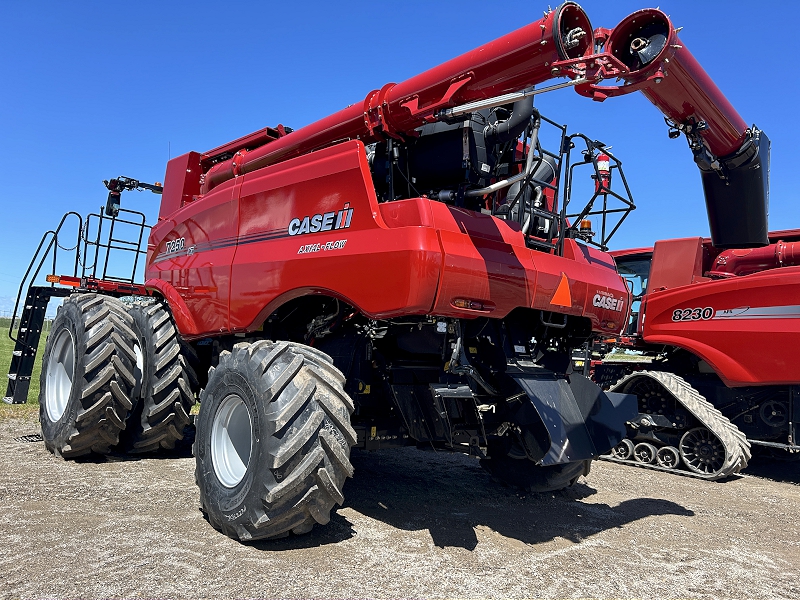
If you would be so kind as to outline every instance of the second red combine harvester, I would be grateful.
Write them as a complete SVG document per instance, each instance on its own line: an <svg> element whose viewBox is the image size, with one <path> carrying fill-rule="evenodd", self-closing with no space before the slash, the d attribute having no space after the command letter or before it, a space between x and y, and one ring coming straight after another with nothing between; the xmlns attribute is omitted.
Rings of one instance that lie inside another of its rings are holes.
<svg viewBox="0 0 800 600"><path fill-rule="evenodd" d="M637 395L640 415L629 424L629 436L610 454L613 459L661 470L679 470L704 479L720 479L747 466L752 446L773 455L800 453L798 442L800 411L800 355L791 350L800 333L800 230L771 232L769 247L720 250L700 237L657 241L654 247L613 252L619 271L632 284L635 293L630 324L615 344L618 349L635 350L632 354L611 353L594 368L594 380L606 388Z"/></svg>
<svg viewBox="0 0 800 600"><path fill-rule="evenodd" d="M190 409L200 394L194 450L202 505L212 525L241 541L302 533L327 522L333 505L342 503L344 480L353 474L349 451L411 445L476 454L495 478L533 490L560 490L587 472L591 460L619 444L636 409L634 396L607 392L571 369L571 352L594 337L618 334L627 318L631 295L607 251L607 241L633 206L619 163L602 144L546 119L531 105L533 95L567 85L596 100L641 89L688 138L701 170L715 243L722 247L766 244L767 140L757 129L749 129L681 43L668 17L658 10L638 11L613 30L593 29L579 5L567 2L540 20L399 84L386 84L352 106L301 129L267 128L205 153L190 152L168 162L158 221L148 239L145 282L115 281L87 269L54 279L79 288L60 308L45 349L40 395L42 432L48 449L66 458L121 449L147 451L173 447L186 434ZM65 288L30 286L8 398L24 402L42 306ZM114 224L131 212L119 207L120 190L141 187L135 180L112 179L105 219ZM584 204L571 198L574 171L585 164L599 184ZM595 240L585 218L599 214L603 230ZM554 130L557 146L549 152L543 143L545 126ZM556 76L568 82L535 91L534 86ZM611 173L626 189L620 194L607 187ZM622 78L622 86L601 86L607 78ZM111 234L105 252L121 245Z"/></svg>

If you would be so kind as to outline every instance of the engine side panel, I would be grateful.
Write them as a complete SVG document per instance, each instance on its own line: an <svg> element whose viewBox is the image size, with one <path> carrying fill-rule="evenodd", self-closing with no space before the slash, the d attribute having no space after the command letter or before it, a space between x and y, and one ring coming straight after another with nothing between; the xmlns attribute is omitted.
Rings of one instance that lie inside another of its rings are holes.
<svg viewBox="0 0 800 600"><path fill-rule="evenodd" d="M431 309L439 275L440 249L433 229L417 226L390 228L384 223L373 189L363 146L360 142L348 142L245 175L241 187L239 242L232 270L231 323L232 330L244 330L257 325L279 305L293 297L312 293L321 293L341 298L374 318L384 318L401 314L424 314Z"/></svg>
<svg viewBox="0 0 800 600"><path fill-rule="evenodd" d="M150 288L173 286L195 321L196 330L184 335L208 335L257 329L268 315L288 300L308 294L324 294L342 299L372 318L384 319L402 315L434 314L464 318L487 316L502 318L519 306L556 313L589 317L594 330L617 334L628 310L628 292L609 256L568 240L563 257L528 250L517 224L421 197L378 204L363 144L352 140L238 177L184 207L154 228L148 274ZM478 300L486 310L456 307L454 299Z"/></svg>

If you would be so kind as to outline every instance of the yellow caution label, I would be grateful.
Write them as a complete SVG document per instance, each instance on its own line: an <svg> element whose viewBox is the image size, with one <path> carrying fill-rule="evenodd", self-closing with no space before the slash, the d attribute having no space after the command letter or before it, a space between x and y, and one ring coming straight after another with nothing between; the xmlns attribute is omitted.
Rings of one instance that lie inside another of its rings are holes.
<svg viewBox="0 0 800 600"><path fill-rule="evenodd" d="M372 426L370 432L370 437L374 438L375 437L376 437L377 432L377 428L374 426Z"/></svg>

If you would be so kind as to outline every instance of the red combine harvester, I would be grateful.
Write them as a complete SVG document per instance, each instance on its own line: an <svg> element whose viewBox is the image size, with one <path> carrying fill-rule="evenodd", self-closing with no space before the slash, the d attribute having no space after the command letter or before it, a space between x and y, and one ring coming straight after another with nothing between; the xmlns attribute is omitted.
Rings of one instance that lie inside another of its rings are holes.
<svg viewBox="0 0 800 600"><path fill-rule="evenodd" d="M770 232L770 245L762 248L720 250L702 237L659 241L651 248L612 252L620 273L631 282L635 294L629 326L616 343L617 348L639 351L632 355L609 354L594 370L594 380L604 387L638 396L640 415L630 423L628 436L611 454L612 459L664 470L678 469L705 479L720 479L747 466L751 444L768 452L799 453L797 420L800 416L800 356L790 349L800 335L800 230Z"/></svg>
<svg viewBox="0 0 800 600"><path fill-rule="evenodd" d="M387 84L350 107L301 129L266 128L205 153L190 152L168 162L158 221L147 238L145 281L135 283L141 245L121 240L119 227L146 229L140 213L120 208L120 192L133 189L163 190L125 177L110 181L106 211L80 221L73 275L56 275L59 228L45 235L19 292L27 291L7 397L11 402L24 402L45 306L51 296L68 296L56 317L45 349L40 394L42 435L48 449L66 458L118 450L140 452L171 448L186 436L191 406L200 398L194 449L202 505L211 524L240 541L301 533L328 522L332 507L343 502L343 483L352 474L351 447L371 449L410 445L475 454L495 478L533 490L560 490L587 472L591 460L618 445L636 411L634 396L607 392L571 369L571 352L593 338L619 334L628 314L631 294L606 250L608 241L634 206L618 160L600 143L546 119L531 105L533 95L569 86L595 100L640 90L663 111L673 128L686 134L701 171L717 247L766 245L768 141L756 128L749 129L678 38L669 18L659 10L638 11L611 30L594 30L579 5L567 2L540 20L399 84ZM113 280L108 274L110 251L131 250L135 265L129 277ZM580 205L571 196L576 172L583 165L597 184ZM31 285L52 250L53 268L48 280L75 288ZM540 90L533 87L557 76L569 80ZM603 221L596 240L587 216ZM625 187L621 194L610 189L611 176ZM556 142L552 150L545 148L546 127ZM602 86L607 78L620 78L625 85Z"/></svg>

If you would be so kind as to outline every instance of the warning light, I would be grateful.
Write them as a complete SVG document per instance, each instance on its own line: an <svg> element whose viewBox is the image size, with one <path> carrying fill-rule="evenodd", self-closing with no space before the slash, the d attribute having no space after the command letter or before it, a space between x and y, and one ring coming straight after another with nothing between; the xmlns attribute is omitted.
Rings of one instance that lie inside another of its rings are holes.
<svg viewBox="0 0 800 600"><path fill-rule="evenodd" d="M461 298L457 298L452 301L453 306L457 308L467 309L474 310L483 310L483 303L473 300L465 299Z"/></svg>
<svg viewBox="0 0 800 600"><path fill-rule="evenodd" d="M451 301L452 306L462 309L481 311L486 311L484 312L492 311L495 307L494 303L462 298L456 298Z"/></svg>
<svg viewBox="0 0 800 600"><path fill-rule="evenodd" d="M60 276L51 274L46 276L46 281L49 283L59 283L60 281Z"/></svg>

